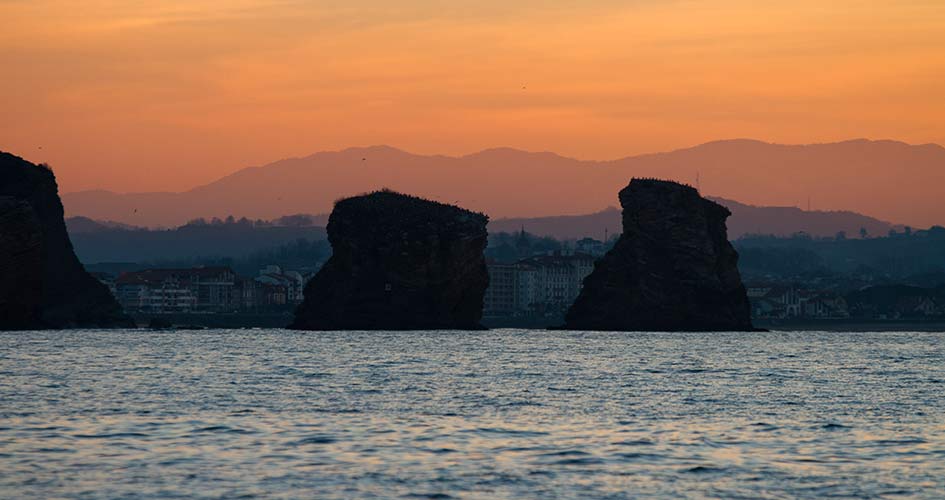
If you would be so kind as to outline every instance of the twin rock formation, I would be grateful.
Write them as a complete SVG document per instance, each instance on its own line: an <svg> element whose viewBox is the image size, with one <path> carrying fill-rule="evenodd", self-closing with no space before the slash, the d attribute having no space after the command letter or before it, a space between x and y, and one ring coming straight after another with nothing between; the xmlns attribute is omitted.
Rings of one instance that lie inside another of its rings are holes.
<svg viewBox="0 0 945 500"><path fill-rule="evenodd" d="M0 330L56 328L130 327L134 326L106 287L86 272L74 254L63 219L63 209L54 175L48 168L35 165L11 154L0 152Z"/></svg>
<svg viewBox="0 0 945 500"><path fill-rule="evenodd" d="M480 329L484 293L489 281L483 254L487 241L486 217L460 208L387 191L382 191L338 201L326 227L334 255L308 284L292 328L314 330ZM729 210L700 196L694 188L667 181L635 179L620 194L624 232L614 248L595 266L595 270L585 280L581 294L566 316L566 329L642 331L713 330L751 330L749 303L737 269L737 254L727 239L725 223Z"/></svg>
<svg viewBox="0 0 945 500"><path fill-rule="evenodd" d="M479 329L488 275L483 253L487 243L486 215L386 190L338 201L326 227L334 254L307 286L292 328L310 330L352 330ZM672 182L635 179L619 195L623 211L623 235L585 280L582 292L568 312L564 329L590 330L657 331L700 330L751 330L748 300L737 269L737 254L727 239L725 223L729 210L700 196L695 189ZM133 327L106 287L87 273L76 258L63 221L63 210L53 172L9 154L0 153L0 329Z"/></svg>

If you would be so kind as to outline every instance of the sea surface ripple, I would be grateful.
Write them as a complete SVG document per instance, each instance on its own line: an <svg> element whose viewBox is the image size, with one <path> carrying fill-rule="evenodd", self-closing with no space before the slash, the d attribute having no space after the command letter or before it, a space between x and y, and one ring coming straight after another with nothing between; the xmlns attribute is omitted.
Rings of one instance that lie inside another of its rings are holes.
<svg viewBox="0 0 945 500"><path fill-rule="evenodd" d="M600 333L527 330L309 333L280 330L0 332L0 498L666 498L945 498L945 333Z"/></svg>

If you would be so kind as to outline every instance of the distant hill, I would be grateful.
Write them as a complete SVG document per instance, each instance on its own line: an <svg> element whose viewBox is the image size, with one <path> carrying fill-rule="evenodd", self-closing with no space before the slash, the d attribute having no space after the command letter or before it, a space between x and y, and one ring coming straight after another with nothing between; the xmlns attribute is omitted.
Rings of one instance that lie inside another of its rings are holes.
<svg viewBox="0 0 945 500"><path fill-rule="evenodd" d="M255 227L250 224L192 224L172 229L150 230L140 229L102 228L88 230L94 226L83 221L78 225L70 218L69 232L75 252L81 262L88 264L107 262L152 262L182 260L211 257L226 258L241 258L260 251L269 250L302 239L310 241L320 241L326 238L324 227L314 226L285 226Z"/></svg>
<svg viewBox="0 0 945 500"><path fill-rule="evenodd" d="M792 207L757 207L719 198L709 198L729 208L733 214L727 222L729 238L734 240L748 234L766 234L780 236L788 236L802 232L819 237L832 237L843 230L849 238L859 238L860 228L865 228L869 235L886 235L890 229L902 230L902 227L870 217L848 211L807 211ZM613 206L592 214L573 216L558 216L531 218L507 218L494 220L489 223L489 232L515 232L523 228L529 233L541 236L550 236L560 239L579 239L585 237L604 238L605 232L609 235L619 234L621 230L621 211Z"/></svg>
<svg viewBox="0 0 945 500"><path fill-rule="evenodd" d="M848 238L859 238L861 229L866 229L868 235L873 236L886 235L891 229L902 230L903 226L891 223L850 211L808 211L792 207L753 206L721 198L709 197L732 211L732 215L728 220L728 232L730 239L736 239L748 234L761 234L781 236L788 236L798 233L804 233L818 237L834 237L839 232L844 232Z"/></svg>
<svg viewBox="0 0 945 500"><path fill-rule="evenodd" d="M323 240L327 215L294 214L275 218L259 228L247 223L190 224L174 229L148 230L110 221L98 221L85 217L66 218L66 224L77 254L83 263L168 260L202 257L242 257L254 252L279 246L298 239ZM902 230L900 226L851 212L804 211L793 207L757 207L719 198L713 199L730 208L734 214L728 220L729 238L734 240L749 234L764 234L787 236L801 232L820 237L832 237L842 230L850 238L858 238L860 228L865 228L870 236L886 235L890 229ZM603 211L582 215L495 219L488 223L489 233L516 232L523 228L532 235L549 236L564 240L591 237L598 239L619 234L621 230L621 212L618 208L609 207Z"/></svg>
<svg viewBox="0 0 945 500"><path fill-rule="evenodd" d="M70 217L65 219L67 229L70 235L89 233L96 233L114 230L130 230L143 229L138 227L111 221L100 221L81 216Z"/></svg>
<svg viewBox="0 0 945 500"><path fill-rule="evenodd" d="M578 239L586 237L603 240L606 232L608 238L613 235L618 235L622 232L621 211L614 207L609 207L602 211L585 215L555 216L528 218L507 218L491 220L487 226L490 233L506 232L511 233L517 232L523 229L528 233L539 236L550 236L561 240Z"/></svg>
<svg viewBox="0 0 945 500"><path fill-rule="evenodd" d="M68 214L143 226L175 226L197 216L273 218L286 213L328 213L338 198L386 187L485 212L493 218L538 217L554 214L584 214L597 212L617 203L617 193L633 176L666 178L694 184L698 175L703 193L757 206L806 206L808 199L818 210L849 210L887 220L924 227L945 221L945 181L945 148L935 145L909 145L901 142L859 140L815 145L779 145L750 140L731 140L714 142L670 152L630 157L612 161L581 161L547 153L533 153L504 148L458 157L416 155L384 146L325 152L241 170L210 184L181 193L140 193L120 194L104 191L86 191L63 195Z"/></svg>
<svg viewBox="0 0 945 500"><path fill-rule="evenodd" d="M787 238L751 237L741 239L734 244L741 255L740 269L749 276L762 277L766 275L795 278L822 268L835 273L851 273L859 275L873 275L877 279L900 281L909 279L905 282L925 286L934 286L940 284L945 270L945 228L936 226L926 230L898 232L894 235L864 239L814 239L802 237Z"/></svg>

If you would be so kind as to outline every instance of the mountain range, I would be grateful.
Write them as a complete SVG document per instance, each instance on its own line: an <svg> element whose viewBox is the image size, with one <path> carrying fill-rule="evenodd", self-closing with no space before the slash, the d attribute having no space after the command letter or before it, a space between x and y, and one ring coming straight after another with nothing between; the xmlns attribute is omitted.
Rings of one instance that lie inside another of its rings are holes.
<svg viewBox="0 0 945 500"><path fill-rule="evenodd" d="M870 236L886 235L890 230L903 231L904 227L852 212L804 211L794 207L757 207L719 198L709 198L731 209L732 215L727 222L729 237L734 240L749 234L768 234L785 236L803 232L812 236L831 237L842 231L852 238L859 237L862 229ZM621 211L613 206L602 211L589 214L524 218L502 218L489 221L488 228L491 233L526 231L536 236L548 236L563 240L574 240L586 237L605 239L617 235L621 228ZM68 231L77 243L76 248L81 258L92 258L84 243L91 242L104 243L105 251L98 251L94 254L102 259L106 255L115 260L122 252L115 249L126 246L133 248L140 247L141 236L150 233L179 234L181 227L176 231L152 231L111 221L96 221L80 215L66 219ZM270 221L264 226L295 227L302 231L312 228L323 229L327 223L329 214L295 214ZM130 237L130 243L124 244L117 243ZM200 226L212 229L218 226L205 224ZM178 248L186 254L194 249ZM131 258L133 252L120 258Z"/></svg>
<svg viewBox="0 0 945 500"><path fill-rule="evenodd" d="M945 220L945 148L934 144L912 145L894 141L855 140L828 144L783 145L740 139L713 142L671 152L634 156L612 161L589 161L567 158L548 152L527 152L503 147L460 157L416 155L386 146L347 149L279 161L263 166L246 168L204 186L182 192L116 193L100 190L67 193L62 197L68 214L141 226L175 226L195 217L228 216L268 219L291 213L328 213L336 199L385 187L485 212L494 219L596 213L616 204L617 193L633 177L659 177L697 185L704 194L735 200L746 206L813 207L826 213L849 211L924 228ZM750 232L774 232L764 227L752 227Z"/></svg>
<svg viewBox="0 0 945 500"><path fill-rule="evenodd" d="M727 222L728 236L734 240L746 235L755 234L786 236L803 233L818 237L834 237L841 231L851 238L860 237L860 231L865 230L869 236L886 236L890 230L900 232L905 228L878 219L847 211L807 211L794 207L758 207L716 197L708 197L733 211ZM515 232L523 229L532 234L568 240L589 237L600 239L611 237L621 231L621 211L613 206L602 211L584 215L525 218L503 218L490 221L489 228L490 233Z"/></svg>

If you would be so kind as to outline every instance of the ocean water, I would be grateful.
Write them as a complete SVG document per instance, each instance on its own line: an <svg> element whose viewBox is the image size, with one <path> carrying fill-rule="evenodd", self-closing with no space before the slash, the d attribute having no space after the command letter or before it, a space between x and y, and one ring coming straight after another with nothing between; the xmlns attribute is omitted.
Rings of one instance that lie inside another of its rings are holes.
<svg viewBox="0 0 945 500"><path fill-rule="evenodd" d="M499 329L479 332L308 333L279 330L210 330L206 331L67 331L0 333L0 498L667 498L945 498L945 333L601 333Z"/></svg>

